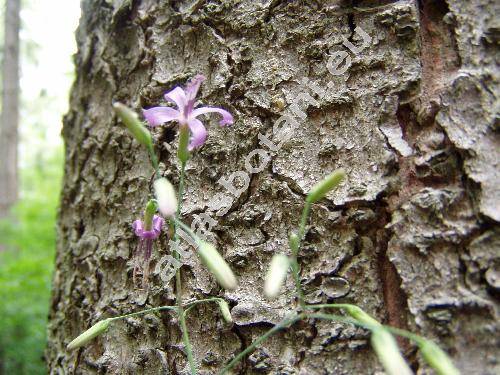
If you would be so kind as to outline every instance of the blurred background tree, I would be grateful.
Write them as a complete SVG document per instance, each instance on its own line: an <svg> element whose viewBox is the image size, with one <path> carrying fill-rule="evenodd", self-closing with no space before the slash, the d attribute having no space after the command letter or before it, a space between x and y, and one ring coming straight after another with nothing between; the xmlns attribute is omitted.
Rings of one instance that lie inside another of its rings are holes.
<svg viewBox="0 0 500 375"><path fill-rule="evenodd" d="M4 145L18 149L19 186L18 190L19 200L8 211L4 210L4 215L10 213L8 219L0 220L0 245L3 249L0 253L0 364L0 374L46 374L43 358L43 351L46 344L46 327L51 275L53 267L55 240L55 224L62 172L63 147L60 134L62 116L67 111L68 91L73 78L72 54L75 50L73 33L79 17L79 1L50 0L44 1L24 0L21 5L19 34L20 38L19 52L20 76L18 144L2 134L0 140L2 151L7 151ZM0 24L15 24L6 7L9 1L0 1L2 11ZM0 202L13 202L12 195L5 192L4 184L0 184ZM7 58L8 48L1 48L1 59ZM3 28L0 27L0 43L4 43ZM8 79L16 78L7 73ZM57 16L53 14L56 7L58 11Z"/></svg>
<svg viewBox="0 0 500 375"><path fill-rule="evenodd" d="M0 119L0 218L7 216L8 211L18 198L18 158L17 153L18 141L19 101L19 41L20 19L20 8L21 4L20 0L6 0L5 5L4 36L4 41L2 71L2 109Z"/></svg>

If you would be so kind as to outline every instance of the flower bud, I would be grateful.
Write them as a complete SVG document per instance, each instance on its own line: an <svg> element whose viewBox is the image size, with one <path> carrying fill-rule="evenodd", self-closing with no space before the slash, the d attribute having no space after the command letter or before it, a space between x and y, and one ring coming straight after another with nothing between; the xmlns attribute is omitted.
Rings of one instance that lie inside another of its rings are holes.
<svg viewBox="0 0 500 375"><path fill-rule="evenodd" d="M386 329L381 327L372 331L371 342L373 348L388 375L411 375L413 374L400 352L395 339Z"/></svg>
<svg viewBox="0 0 500 375"><path fill-rule="evenodd" d="M227 323L231 323L233 322L229 307L228 303L224 300L217 300L222 316Z"/></svg>
<svg viewBox="0 0 500 375"><path fill-rule="evenodd" d="M118 102L113 104L114 111L120 118L124 124L137 141L148 148L148 150L151 150L153 146L151 134L145 127L139 119L137 113L132 110L123 104Z"/></svg>
<svg viewBox="0 0 500 375"><path fill-rule="evenodd" d="M166 217L170 217L174 215L177 209L177 200L175 190L171 183L165 178L158 178L154 183L154 189L158 204L159 209L162 214Z"/></svg>
<svg viewBox="0 0 500 375"><path fill-rule="evenodd" d="M147 231L151 231L151 230L153 226L153 220L154 214L155 214L158 207L155 201L151 199L151 201L150 199L146 205L146 207L144 213L144 229Z"/></svg>
<svg viewBox="0 0 500 375"><path fill-rule="evenodd" d="M76 338L68 344L67 349L72 350L80 347L86 344L99 335L105 332L113 319L109 317L108 319L102 320L93 325L93 326L81 334Z"/></svg>
<svg viewBox="0 0 500 375"><path fill-rule="evenodd" d="M298 250L300 242L300 240L298 236L295 232L292 232L289 237L289 245L291 249L291 250L296 251Z"/></svg>
<svg viewBox="0 0 500 375"><path fill-rule="evenodd" d="M202 261L209 271L213 274L220 285L226 289L231 290L236 288L237 284L236 278L231 269L227 263L224 259L218 252L212 244L202 241L198 245L198 253Z"/></svg>
<svg viewBox="0 0 500 375"><path fill-rule="evenodd" d="M460 373L454 365L448 355L432 341L423 339L425 340L417 342L421 353L426 362L440 375L459 375Z"/></svg>
<svg viewBox="0 0 500 375"><path fill-rule="evenodd" d="M273 299L278 295L281 288L286 278L288 270L290 266L290 261L288 257L282 254L275 254L272 259L265 279L264 289L264 293L268 298Z"/></svg>
<svg viewBox="0 0 500 375"><path fill-rule="evenodd" d="M332 173L321 181L315 185L313 187L309 193L307 197L307 202L312 203L316 202L324 197L329 192L337 187L342 181L346 176L344 169L338 169Z"/></svg>

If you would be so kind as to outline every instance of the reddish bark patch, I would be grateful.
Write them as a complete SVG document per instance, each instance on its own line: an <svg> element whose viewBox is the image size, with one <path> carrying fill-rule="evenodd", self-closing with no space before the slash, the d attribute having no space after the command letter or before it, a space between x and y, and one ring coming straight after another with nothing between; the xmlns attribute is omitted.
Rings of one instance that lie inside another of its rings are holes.
<svg viewBox="0 0 500 375"><path fill-rule="evenodd" d="M421 27L420 31L421 41L421 62L422 66L421 93L421 100L422 108L425 112L425 119L432 122L439 108L439 95L444 88L447 82L454 74L458 69L460 65L460 59L457 52L455 36L453 30L445 21L445 17L449 11L448 6L444 0L419 0Z"/></svg>
<svg viewBox="0 0 500 375"><path fill-rule="evenodd" d="M399 167L398 174L400 181L400 188L397 193L388 197L389 210L392 212L409 199L413 194L422 189L426 185L417 178L415 168L414 155L406 157L400 156L398 159L398 165ZM422 130L418 125L416 121L415 116L409 105L405 104L406 105L400 105L397 112L398 121L403 133L403 137L410 147L414 148L417 141L417 136Z"/></svg>
<svg viewBox="0 0 500 375"><path fill-rule="evenodd" d="M385 307L387 312L387 320L385 323L391 326L403 329L408 329L407 320L408 309L407 302L407 297L401 287L401 280L396 269L387 256L387 245L389 240L387 230L379 230L377 234L377 247L378 253L377 260L379 277L381 282ZM409 341L401 337L395 337L403 351L408 351L410 347Z"/></svg>

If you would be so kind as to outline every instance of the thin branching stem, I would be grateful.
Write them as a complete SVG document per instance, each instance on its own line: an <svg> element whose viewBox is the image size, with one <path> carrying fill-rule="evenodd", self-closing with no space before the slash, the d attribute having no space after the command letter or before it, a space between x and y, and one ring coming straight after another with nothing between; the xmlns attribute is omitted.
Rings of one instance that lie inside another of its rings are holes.
<svg viewBox="0 0 500 375"><path fill-rule="evenodd" d="M313 309L332 308L349 308L351 307L360 308L356 305L342 303L338 303L340 304L324 304L306 305L305 308L308 309Z"/></svg>
<svg viewBox="0 0 500 375"><path fill-rule="evenodd" d="M223 300L222 298L214 297L210 298L193 301L191 302L186 304L184 312L185 317L189 311L195 306L202 303L215 302L217 302Z"/></svg>
<svg viewBox="0 0 500 375"><path fill-rule="evenodd" d="M192 231L190 227L185 224L177 217L175 217L174 220L175 224L188 234L197 244L200 243L201 239Z"/></svg>
<svg viewBox="0 0 500 375"><path fill-rule="evenodd" d="M373 325L369 325L352 318L339 315L332 314L318 313L311 313L307 315L307 317L312 318L325 320L336 321L338 322L352 324L369 330L380 329L381 326L376 327Z"/></svg>
<svg viewBox="0 0 500 375"><path fill-rule="evenodd" d="M177 307L175 306L159 306L161 307L156 307L136 312L122 315L115 317L111 318L114 320L122 319L138 315L146 314L152 312L164 310L177 311Z"/></svg>
<svg viewBox="0 0 500 375"><path fill-rule="evenodd" d="M176 293L177 311L182 333L183 341L185 348L187 357L192 375L196 375L197 371L187 328L182 299L182 289L181 266L176 271ZM178 221L179 223L182 206L182 200L184 189L185 170L186 164L185 162L181 162L181 171L178 192L178 200L177 211L175 216L176 220L174 220L174 233L173 238L174 242L178 240L177 227ZM176 251L174 255L176 260L180 261L180 254Z"/></svg>
<svg viewBox="0 0 500 375"><path fill-rule="evenodd" d="M221 370L220 375L223 375L227 373L241 360L247 355L253 351L256 347L268 338L275 333L281 330L290 326L305 316L305 314L298 314L291 318L284 320L272 328L263 335L256 339L253 343L240 353L232 360Z"/></svg>
<svg viewBox="0 0 500 375"><path fill-rule="evenodd" d="M303 209L298 233L298 243L291 248L292 252L291 263L292 273L294 278L296 289L297 296L299 304L302 309L305 307L304 296L300 279L300 269L297 258L299 249L305 233L305 229L307 224L311 207L311 203L306 201L305 205Z"/></svg>
<svg viewBox="0 0 500 375"><path fill-rule="evenodd" d="M299 236L299 246L300 248L300 243L303 239L305 234L305 227L306 227L310 212L311 207L311 203L306 201L302 213L300 224L298 236Z"/></svg>
<svg viewBox="0 0 500 375"><path fill-rule="evenodd" d="M411 332L398 328L386 325L379 324L379 325L363 323L355 319L349 318L344 318L350 320L345 322L354 324L363 328L368 329L372 331L376 329L380 329L382 327L391 332L395 334L409 339L418 344L420 344L427 340L422 337ZM309 310L317 309L330 308L345 308L354 307L359 308L358 306L350 304L340 304L328 304L308 305L307 304L305 308ZM329 314L325 314L325 315L332 316ZM314 316L314 314L309 316ZM322 318L325 319L325 317ZM333 320L333 319L327 318Z"/></svg>
<svg viewBox="0 0 500 375"><path fill-rule="evenodd" d="M299 241L295 245L291 247L291 264L292 272L295 282L297 296L301 309L305 310L306 307L299 274L300 270L297 259L297 257L301 242L304 236L307 223L311 207L311 203L306 201L305 205L303 209L298 231L298 235ZM259 344L278 331L291 325L306 316L306 313L301 313L276 325L257 339L249 346L245 350L241 352L226 365L221 372L221 375L225 374L230 370L241 360L248 354L252 352ZM178 224L182 226L182 222Z"/></svg>
<svg viewBox="0 0 500 375"><path fill-rule="evenodd" d="M158 159L156 155L152 146L150 147L148 147L148 151L151 161L153 167L155 171L155 179L159 179L161 176L159 170L159 164Z"/></svg>

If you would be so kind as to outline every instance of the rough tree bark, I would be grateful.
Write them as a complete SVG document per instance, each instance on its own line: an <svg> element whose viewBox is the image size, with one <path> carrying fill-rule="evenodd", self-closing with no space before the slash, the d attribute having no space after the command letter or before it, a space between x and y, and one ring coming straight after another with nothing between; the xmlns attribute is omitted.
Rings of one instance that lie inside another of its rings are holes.
<svg viewBox="0 0 500 375"><path fill-rule="evenodd" d="M152 174L145 151L119 125L110 107L115 99L137 108L163 103L162 92L200 72L208 78L202 89L202 101L229 108L237 120L232 128L221 128L211 119L208 142L189 163L183 218L189 223L201 212L210 213L218 222L211 235L241 280L236 292L222 292L194 256L184 267L185 299L219 294L231 302L234 326L225 327L213 306L201 306L187 319L201 373L214 374L220 366L277 322L293 304L293 281L288 278L286 291L273 303L262 296L263 274L273 253L287 250L286 237L297 225L305 194L322 176L338 167L346 167L349 182L314 208L300 260L308 302L345 301L355 303L388 324L406 328L436 340L447 350L463 373L488 374L499 373L498 326L496 321L500 283L499 191L498 84L499 3L493 0L321 1L107 1L83 1L83 14L78 32L77 79L72 92L70 113L65 117L66 165L59 221L59 237L47 353L51 373L184 373L186 364L177 322L167 313L127 320L78 352L67 353L65 346L73 337L103 317L157 305L174 303L173 284L165 285L155 273L148 294L132 286L132 254L137 243L130 226L144 206ZM373 373L381 370L363 331L339 324L311 321L274 336L244 361L237 371L242 374L318 374ZM249 188L237 199L233 199L228 213L218 219L208 202L215 194L226 191L216 180L245 168L245 157L259 146L259 132L274 140L273 125L304 90L315 99L299 103L307 118L294 117L301 123L261 173L252 174ZM175 126L154 130L163 174L178 184L178 167L175 158ZM326 65L335 51L346 51L352 60L344 74L333 76ZM407 358L418 373L430 373L411 346L402 341ZM373 40L356 55L342 44L346 39L359 47L362 41L355 27L361 27ZM305 78L327 91L319 96L301 81ZM153 263L169 251L164 241L154 254Z"/></svg>
<svg viewBox="0 0 500 375"><path fill-rule="evenodd" d="M3 60L2 69L2 105L0 123L0 218L5 217L8 213L11 206L16 202L18 195L18 159L17 155L18 151L19 85L19 40L20 18L20 0L7 0L5 3L5 26Z"/></svg>

